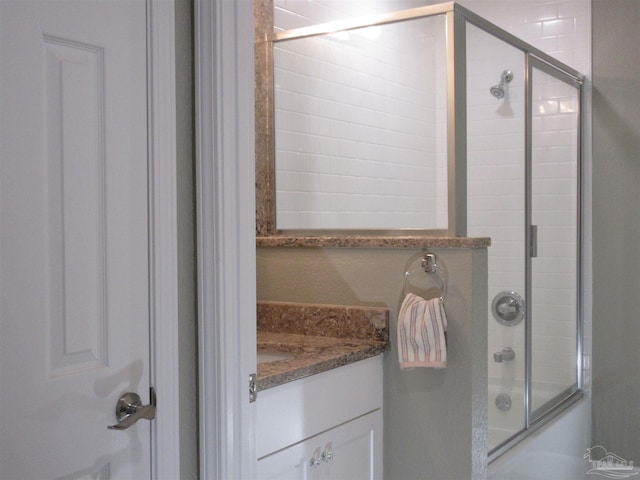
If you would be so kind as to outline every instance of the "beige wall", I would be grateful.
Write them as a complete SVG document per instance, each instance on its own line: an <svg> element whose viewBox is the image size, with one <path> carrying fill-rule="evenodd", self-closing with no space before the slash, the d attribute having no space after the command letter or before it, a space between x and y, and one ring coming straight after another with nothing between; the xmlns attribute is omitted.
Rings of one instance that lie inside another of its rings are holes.
<svg viewBox="0 0 640 480"><path fill-rule="evenodd" d="M257 299L264 300L374 306L387 306L390 310L392 350L384 355L384 410L385 478L409 480L415 479L482 478L486 475L487 373L487 324L486 297L487 280L486 249L432 249L449 271L448 291L445 306L449 322L448 341L448 364L445 370L425 369L400 371L398 367L395 330L398 310L403 297L404 273L409 261L420 256L420 250L384 248L259 248L257 254Z"/></svg>
<svg viewBox="0 0 640 480"><path fill-rule="evenodd" d="M637 58L640 41L640 3L636 0L593 0L593 12L593 297L593 445L600 445L628 460L640 462L640 416L637 411L640 394L640 326L637 303L640 281L640 188L640 63Z"/></svg>

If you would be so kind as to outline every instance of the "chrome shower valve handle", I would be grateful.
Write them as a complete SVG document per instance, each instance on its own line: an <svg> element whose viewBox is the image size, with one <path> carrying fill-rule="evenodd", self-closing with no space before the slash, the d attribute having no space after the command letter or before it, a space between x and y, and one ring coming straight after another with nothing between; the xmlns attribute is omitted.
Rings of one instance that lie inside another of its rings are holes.
<svg viewBox="0 0 640 480"><path fill-rule="evenodd" d="M507 326L513 326L519 323L525 316L525 303L523 297L514 291L504 291L497 294L494 298L492 302L491 310L494 317L500 324Z"/></svg>

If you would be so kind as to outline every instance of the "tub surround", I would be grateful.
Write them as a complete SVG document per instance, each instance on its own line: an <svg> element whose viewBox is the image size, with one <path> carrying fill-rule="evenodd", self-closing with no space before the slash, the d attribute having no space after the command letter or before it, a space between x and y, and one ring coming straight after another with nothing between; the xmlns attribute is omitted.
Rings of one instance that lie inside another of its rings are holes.
<svg viewBox="0 0 640 480"><path fill-rule="evenodd" d="M293 358L258 364L258 379L257 386L259 391L368 358L382 353L389 348L389 309L381 307L372 307L325 305L282 302L257 302L257 351L293 353Z"/></svg>
<svg viewBox="0 0 640 480"><path fill-rule="evenodd" d="M441 237L418 235L407 236L339 235L297 236L275 235L273 236L258 236L256 240L257 247L279 247L336 248L416 248L420 249L439 248L462 248L471 249L486 248L490 246L491 242L490 238L481 237L477 238L457 237Z"/></svg>

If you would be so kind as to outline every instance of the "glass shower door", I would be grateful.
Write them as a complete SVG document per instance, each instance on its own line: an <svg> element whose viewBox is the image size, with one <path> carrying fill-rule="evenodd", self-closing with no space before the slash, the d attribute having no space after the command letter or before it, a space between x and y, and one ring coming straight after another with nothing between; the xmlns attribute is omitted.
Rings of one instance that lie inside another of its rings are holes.
<svg viewBox="0 0 640 480"><path fill-rule="evenodd" d="M531 282L529 297L530 307L530 392L529 401L530 423L578 390L579 380L578 362L579 356L578 306L579 278L579 207L578 203L579 193L579 91L572 78L534 58L530 58L531 111L530 138L530 237L529 241L530 259L529 267Z"/></svg>
<svg viewBox="0 0 640 480"><path fill-rule="evenodd" d="M524 306L526 284L525 267L525 55L521 50L473 25L467 25L466 57L467 61L467 209L468 235L491 238L491 245L488 250L488 416L489 420L488 445L491 451L526 428L525 377L525 320L514 305L517 299Z"/></svg>

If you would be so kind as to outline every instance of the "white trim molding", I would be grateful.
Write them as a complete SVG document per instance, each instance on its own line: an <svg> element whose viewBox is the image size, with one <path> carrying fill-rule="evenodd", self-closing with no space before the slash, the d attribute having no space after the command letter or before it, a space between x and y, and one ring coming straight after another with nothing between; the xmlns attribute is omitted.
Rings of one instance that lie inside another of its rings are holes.
<svg viewBox="0 0 640 480"><path fill-rule="evenodd" d="M249 374L256 370L255 211L254 100L253 2L246 0L195 0L195 70L197 215L199 378L200 474L202 479L255 479L256 464L255 447L255 404L249 402Z"/></svg>
<svg viewBox="0 0 640 480"><path fill-rule="evenodd" d="M151 328L151 360L150 364L151 382L155 389L158 407L156 420L152 424L152 479L180 478L178 350L177 194L176 187L176 98L175 69L175 0L147 0L148 70L149 168L149 248Z"/></svg>

